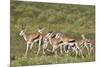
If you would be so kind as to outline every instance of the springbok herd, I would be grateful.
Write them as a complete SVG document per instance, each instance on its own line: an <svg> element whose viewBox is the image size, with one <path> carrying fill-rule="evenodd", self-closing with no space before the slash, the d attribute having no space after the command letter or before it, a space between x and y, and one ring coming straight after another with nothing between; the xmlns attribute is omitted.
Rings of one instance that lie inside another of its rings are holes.
<svg viewBox="0 0 100 67"><path fill-rule="evenodd" d="M86 50L89 55L91 54L91 51L94 51L94 41L87 39L84 34L81 35L82 39L79 41L75 39L71 38L70 38L59 32L49 32L44 34L43 32L44 28L38 28L38 31L32 34L27 36L26 33L25 29L22 29L20 33L20 36L23 36L24 40L25 40L27 45L26 50L24 57L26 57L29 49L31 50L34 43L38 43L38 50L36 55L38 55L40 51L41 46L43 50L43 54L45 54L45 51L49 52L49 51L55 54L56 56L57 54L57 53L58 50L56 49L60 48L60 52L62 55L63 52L69 54L70 50L71 51L75 52L75 56L76 58L79 54L82 58L83 56L83 49L82 51L83 47L86 47ZM52 50L48 49L48 47L46 46L51 45L52 46Z"/></svg>

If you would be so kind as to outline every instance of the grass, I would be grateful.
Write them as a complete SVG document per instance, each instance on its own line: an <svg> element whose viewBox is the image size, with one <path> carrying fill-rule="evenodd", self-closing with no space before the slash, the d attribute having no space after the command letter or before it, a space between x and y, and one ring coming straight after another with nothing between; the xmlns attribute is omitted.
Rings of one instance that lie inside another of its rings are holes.
<svg viewBox="0 0 100 67"><path fill-rule="evenodd" d="M69 63L84 62L88 62L95 61L95 53L91 54L93 55L88 56L87 53L86 49L83 50L84 56L84 58L83 59L79 57L75 58L75 57L71 55L72 56L67 56L65 53L62 55L59 54L56 58L55 55L50 53L51 54L46 53L48 54L44 56L42 54L42 50L39 55L40 56L35 56L37 49L38 45L36 44L34 44L33 50L28 52L28 56L27 58L23 58L23 56L25 52L26 47L26 43L23 39L23 38L19 36L19 33L21 29L21 24L25 24L27 26L25 27L28 35L33 33L37 31L37 27L41 26L47 28L42 32L45 33L46 33L50 31L62 32L65 35L69 37L75 38L75 39L79 40L81 39L80 35L83 33L85 34L88 39L95 40L95 6L87 5L81 5L63 4L56 4L44 3L40 3L34 2L36 3L30 2L24 2L12 0L11 3L11 37L11 66L14 67L19 66L32 65L49 64L56 64Z"/></svg>
<svg viewBox="0 0 100 67"><path fill-rule="evenodd" d="M26 66L33 65L37 65L50 64L57 64L61 63L59 64L68 63L78 63L85 62L96 61L94 59L96 58L93 56L87 56L83 59L80 57L76 58L71 56L68 56L65 54L63 55L59 56L61 55L55 56L56 55L48 56L43 56L45 55L40 56L36 56L28 57L30 56L26 57L28 58L16 57L16 60L13 60L13 62L11 64L12 67L21 66ZM51 58L52 58L52 59L51 60Z"/></svg>

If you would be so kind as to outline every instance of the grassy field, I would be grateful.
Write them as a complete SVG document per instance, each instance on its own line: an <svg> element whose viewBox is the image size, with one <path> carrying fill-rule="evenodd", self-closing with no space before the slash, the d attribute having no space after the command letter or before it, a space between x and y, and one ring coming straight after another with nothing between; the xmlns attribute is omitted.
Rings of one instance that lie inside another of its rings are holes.
<svg viewBox="0 0 100 67"><path fill-rule="evenodd" d="M44 55L40 56L33 56L33 53L31 58L30 56L26 57L28 58L16 57L16 60L13 60L11 64L12 67L21 66L35 65L39 65L48 64L46 65L51 64L59 64L72 63L79 63L88 62L92 61L93 62L95 58L94 56L87 56L83 59L79 57L77 58L71 56L67 56L66 54L59 56L61 55L55 56L54 55L48 56L42 56Z"/></svg>
<svg viewBox="0 0 100 67"><path fill-rule="evenodd" d="M50 53L46 52L48 54L44 55L46 56L42 55L42 50L39 55L40 56L35 56L37 49L37 44L34 44L33 50L28 52L28 56L27 58L23 58L25 51L26 47L26 43L23 38L19 36L19 34L21 30L21 24L25 24L26 26L27 35L32 34L30 33L36 32L38 27L40 26L46 28L43 32L44 33L46 33L50 31L61 32L65 35L71 37L75 38L75 39L79 40L81 39L80 35L83 33L85 34L88 39L95 40L95 6L87 5L81 5L63 4L55 4L45 3L41 3L25 2L17 1L13 0L15 1L11 1L11 65L12 67L21 66L30 65L47 64L57 64L68 63L85 62L95 61L95 53L91 53L93 54L89 56L88 57L86 49L84 47L83 54L84 52L84 57L83 59L80 57L75 58L74 55L69 55L68 57L65 53L62 55L59 54L59 55L55 57L55 55Z"/></svg>

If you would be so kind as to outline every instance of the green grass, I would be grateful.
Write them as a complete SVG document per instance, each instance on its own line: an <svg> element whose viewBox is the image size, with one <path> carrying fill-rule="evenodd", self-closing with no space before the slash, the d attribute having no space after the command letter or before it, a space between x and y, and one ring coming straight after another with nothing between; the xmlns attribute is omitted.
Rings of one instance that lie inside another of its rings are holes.
<svg viewBox="0 0 100 67"><path fill-rule="evenodd" d="M84 62L88 62L93 61L91 62L96 61L94 59L96 58L93 56L87 56L84 58L79 57L77 58L71 56L67 56L65 53L64 55L60 55L56 56L55 55L49 56L43 56L45 55L39 56L31 56L33 57L28 56L27 58L18 57L17 56L15 61L14 59L12 63L11 61L11 66L13 67L20 66L24 66L27 65L25 66L33 65L37 65L50 64L57 64L70 63L77 63Z"/></svg>
<svg viewBox="0 0 100 67"><path fill-rule="evenodd" d="M26 47L26 43L23 39L23 38L19 36L19 32L21 31L21 24L25 24L26 26L26 31L28 35L37 31L38 26L45 27L46 29L42 32L45 33L46 33L50 31L62 32L65 35L69 37L75 38L75 39L79 40L82 38L79 36L83 33L85 34L88 39L95 40L95 6L87 5L81 5L63 4L58 4L42 3L24 2L17 1L13 0L15 1L11 1L11 35L11 57L13 60L11 59L11 65L12 67L21 66L30 65L47 64L54 64L71 63L82 62L86 62L95 61L95 53L91 54L93 55L88 56L87 53L86 49L83 50L84 55L84 59L83 59L79 57L75 58L74 56L68 56L64 53L63 55L58 55L56 58L55 55L51 54L44 56L42 54L42 50L39 55L39 56L36 57L35 55L37 50L37 44L34 44L34 46L32 52L29 51L28 53L28 57L26 58L22 58L24 55Z"/></svg>
<svg viewBox="0 0 100 67"><path fill-rule="evenodd" d="M37 65L50 64L57 64L70 63L78 63L85 62L96 61L94 59L96 58L93 56L87 56L83 58L79 57L76 58L71 56L68 56L65 54L63 55L59 56L61 55L55 56L56 55L48 56L43 56L45 55L37 56L31 56L33 57L28 56L27 58L19 57L14 58L17 59L12 61L14 62L11 62L11 66L13 67L18 66L23 66L27 65L25 66L32 65Z"/></svg>

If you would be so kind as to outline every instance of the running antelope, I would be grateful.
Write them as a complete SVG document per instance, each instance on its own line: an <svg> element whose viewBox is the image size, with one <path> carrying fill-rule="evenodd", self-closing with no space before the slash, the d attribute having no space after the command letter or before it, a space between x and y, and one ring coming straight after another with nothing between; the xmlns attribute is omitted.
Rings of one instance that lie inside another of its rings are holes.
<svg viewBox="0 0 100 67"><path fill-rule="evenodd" d="M35 55L38 55L40 51L41 44L42 36L40 31L41 31L39 28L38 32L28 35L26 33L25 29L23 29L21 30L19 35L22 36L23 36L24 40L25 40L27 45L26 50L24 57L28 56L27 55L27 53L30 47L30 51L31 50L34 43L39 42L37 54Z"/></svg>

